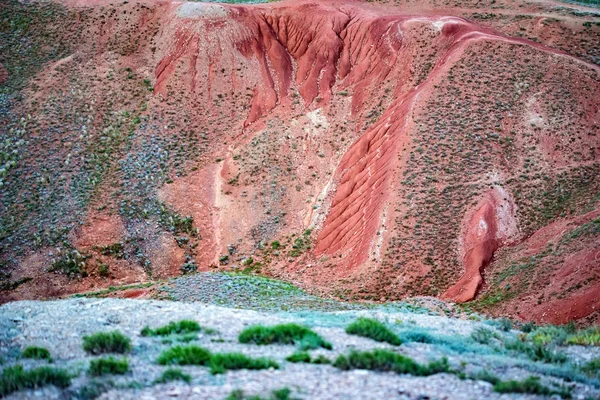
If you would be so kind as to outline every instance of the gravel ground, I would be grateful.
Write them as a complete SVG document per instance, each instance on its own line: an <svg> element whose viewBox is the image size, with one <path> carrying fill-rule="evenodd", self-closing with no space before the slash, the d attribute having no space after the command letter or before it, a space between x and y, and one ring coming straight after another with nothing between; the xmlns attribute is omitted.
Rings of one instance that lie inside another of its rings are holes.
<svg viewBox="0 0 600 400"><path fill-rule="evenodd" d="M25 301L6 304L0 307L0 352L6 365L23 364L25 369L44 364L40 361L18 359L19 351L30 344L50 349L56 367L66 368L77 375L68 389L60 390L52 386L15 393L7 397L13 399L46 398L87 398L82 394L94 391L104 399L152 399L157 398L224 399L233 389L242 389L245 393L267 395L273 390L286 387L292 390L292 397L303 399L458 399L539 398L534 396L503 395L493 392L491 384L482 381L462 380L452 374L438 374L427 378L361 370L341 371L329 365L297 364L286 362L284 358L295 351L295 346L281 345L258 346L238 343L237 336L244 327L258 323L268 325L292 321L308 325L333 344L333 350L312 350L312 356L321 354L331 359L352 349L365 350L388 348L409 356L421 363L447 356L452 366L468 373L487 368L503 379L522 379L535 373L537 364L493 353L489 348L473 345L465 350L456 351L476 327L483 326L493 330L489 323L455 319L418 312L380 309L327 312L320 311L270 312L228 308L196 302L180 302L147 300L73 298L65 300L42 302ZM139 331L147 325L153 328L182 319L194 319L203 326L218 331L211 334L201 333L193 343L215 352L240 352L253 357L264 356L274 358L282 369L255 371L240 370L212 376L206 367L182 367L192 378L191 384L175 383L156 385L152 383L165 368L154 363L158 354L171 345L158 338L142 337ZM86 373L89 361L94 358L82 350L82 336L97 332L117 329L131 338L134 350L127 356L132 370L127 375L92 379ZM345 333L344 327L359 315L367 315L388 322L397 333L412 331L427 332L433 335L455 338L455 344L438 345L412 342L396 347ZM542 376L542 383L560 383L572 387L574 398L597 398L600 393L592 384L564 382L554 377Z"/></svg>

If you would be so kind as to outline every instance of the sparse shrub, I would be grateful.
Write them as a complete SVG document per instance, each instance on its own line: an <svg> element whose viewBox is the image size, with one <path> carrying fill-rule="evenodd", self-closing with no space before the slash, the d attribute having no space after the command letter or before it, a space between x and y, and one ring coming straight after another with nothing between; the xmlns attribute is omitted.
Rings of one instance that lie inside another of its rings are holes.
<svg viewBox="0 0 600 400"><path fill-rule="evenodd" d="M228 370L234 370L245 369L256 370L273 368L278 370L279 366L274 360L266 358L259 358L253 359L241 353L218 353L211 356L209 364L211 373L214 374L221 374Z"/></svg>
<svg viewBox="0 0 600 400"><path fill-rule="evenodd" d="M113 353L125 354L131 350L131 342L129 338L118 331L114 331L110 332L101 332L88 336L84 336L83 341L83 349L87 352L92 354Z"/></svg>
<svg viewBox="0 0 600 400"><path fill-rule="evenodd" d="M331 349L332 347L330 343L322 339L323 338L307 327L293 323L277 325L270 327L259 325L252 326L245 329L241 332L238 339L240 343L254 343L259 345L278 344L298 344L303 350L307 350L322 347L326 349Z"/></svg>
<svg viewBox="0 0 600 400"><path fill-rule="evenodd" d="M128 372L129 368L128 362L125 358L121 359L117 359L111 356L109 357L96 359L91 361L88 372L92 376L99 376L109 374L115 374L122 375Z"/></svg>
<svg viewBox="0 0 600 400"><path fill-rule="evenodd" d="M473 376L472 379L485 381L490 383L493 385L501 381L500 378L486 370L483 370Z"/></svg>
<svg viewBox="0 0 600 400"><path fill-rule="evenodd" d="M322 355L318 355L318 356L312 359L311 362L313 364L331 364L331 360L328 358Z"/></svg>
<svg viewBox="0 0 600 400"><path fill-rule="evenodd" d="M475 342L483 344L489 344L493 338L497 338L497 334L491 330L483 327L478 327L471 333L471 337Z"/></svg>
<svg viewBox="0 0 600 400"><path fill-rule="evenodd" d="M352 351L347 355L340 355L332 365L342 370L363 369L387 372L391 371L402 374L409 374L419 376L425 376L437 373L449 371L449 366L447 360L433 362L426 366L420 365L411 358L386 350L377 349L377 350L362 352L356 351Z"/></svg>
<svg viewBox="0 0 600 400"><path fill-rule="evenodd" d="M592 375L600 375L600 358L594 358L588 362L583 365L582 364L581 370L586 373Z"/></svg>
<svg viewBox="0 0 600 400"><path fill-rule="evenodd" d="M369 338L381 342L386 342L397 346L401 344L400 339L388 328L378 320L361 317L349 325L346 329L346 333Z"/></svg>
<svg viewBox="0 0 600 400"><path fill-rule="evenodd" d="M196 346L177 346L163 351L159 356L156 362L161 365L206 365L209 361L211 357L211 353L206 349Z"/></svg>
<svg viewBox="0 0 600 400"><path fill-rule="evenodd" d="M309 353L302 351L304 352L296 352L287 357L286 358L287 361L294 363L308 363L311 361L311 357Z"/></svg>
<svg viewBox="0 0 600 400"><path fill-rule="evenodd" d="M501 393L520 393L535 394L549 396L556 394L570 398L570 395L568 391L560 390L562 391L553 390L541 384L538 377L531 376L521 381L512 380L506 381L499 381L494 384L494 391Z"/></svg>
<svg viewBox="0 0 600 400"><path fill-rule="evenodd" d="M548 363L563 363L567 361L567 356L561 352L557 352L547 348L543 345L527 343L517 339L516 340L506 341L504 347L508 350L514 351L525 355L533 361L540 361Z"/></svg>
<svg viewBox="0 0 600 400"><path fill-rule="evenodd" d="M169 368L162 372L162 376L154 381L156 383L165 383L178 380L183 381L187 383L191 383L191 376L185 373L179 369Z"/></svg>
<svg viewBox="0 0 600 400"><path fill-rule="evenodd" d="M142 329L141 334L143 336L167 336L173 334L186 334L200 332L202 328L196 321L188 320L182 320L177 322L171 322L164 326L160 327L155 330L151 329L147 326Z"/></svg>
<svg viewBox="0 0 600 400"><path fill-rule="evenodd" d="M431 335L429 333L418 330L406 330L399 333L398 336L401 342L406 343L410 342L425 343L435 343L435 338Z"/></svg>
<svg viewBox="0 0 600 400"><path fill-rule="evenodd" d="M87 273L85 269L86 265L85 261L89 258L89 255L83 254L76 250L71 250L62 255L61 257L53 262L49 271L62 273L69 277L80 276L87 276Z"/></svg>
<svg viewBox="0 0 600 400"><path fill-rule="evenodd" d="M510 319L506 318L502 318L498 320L497 323L499 329L505 332L509 332L512 328L512 322Z"/></svg>
<svg viewBox="0 0 600 400"><path fill-rule="evenodd" d="M23 369L22 365L15 365L15 366L4 368L0 376L0 396L5 396L16 391L28 388L35 388L50 385L54 385L60 388L67 388L71 383L71 378L67 371L61 369L57 369L45 366L26 371Z"/></svg>
<svg viewBox="0 0 600 400"><path fill-rule="evenodd" d="M261 397L257 395L246 397L244 393L241 389L237 389L231 392L229 396L224 400L291 400L291 390L287 388L283 388L278 390L273 391L269 397L265 398Z"/></svg>
<svg viewBox="0 0 600 400"><path fill-rule="evenodd" d="M569 345L597 346L600 346L600 328L596 327L592 327L573 334L566 339L565 343Z"/></svg>
<svg viewBox="0 0 600 400"><path fill-rule="evenodd" d="M21 358L38 359L42 359L51 362L52 358L50 352L45 348L33 346L27 346L21 354Z"/></svg>
<svg viewBox="0 0 600 400"><path fill-rule="evenodd" d="M535 323L530 321L522 325L521 326L520 328L522 332L527 333L528 333L532 332L535 328L536 327Z"/></svg>

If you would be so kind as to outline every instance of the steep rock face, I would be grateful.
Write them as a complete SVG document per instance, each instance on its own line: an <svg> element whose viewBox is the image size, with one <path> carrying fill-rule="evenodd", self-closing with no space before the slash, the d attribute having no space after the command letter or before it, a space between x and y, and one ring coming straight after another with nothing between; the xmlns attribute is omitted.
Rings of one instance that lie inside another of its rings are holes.
<svg viewBox="0 0 600 400"><path fill-rule="evenodd" d="M150 2L112 5L69 5L63 14L74 34L65 39L71 51L31 72L36 82L22 90L26 98L3 117L10 132L27 132L29 145L2 201L6 230L1 239L15 256L7 265L16 280L41 272L73 247L86 253L87 278L76 283L59 274L44 274L57 282L51 293L82 290L90 285L131 282L146 274L159 278L196 269L243 267L303 282L306 286L348 298L397 299L410 295L437 295L457 301L471 301L480 290L496 290L486 282L488 268L499 273L506 268L502 250L528 238L555 221L598 209L600 110L594 95L600 88L599 68L544 44L510 36L457 16L408 12L403 9L359 3L294 1L252 6ZM593 278L577 287L564 286L557 295L584 299L597 281ZM15 297L36 294L36 279L16 291ZM25 216L24 198L36 204L44 198L48 203ZM109 251L112 242L123 245L122 258L115 260ZM19 176L37 179L31 189L20 186ZM101 265L109 265L116 273L100 278ZM36 231L36 245L29 249L22 245ZM595 314L593 306L569 316ZM529 288L516 296L527 295L539 289ZM21 224L13 217L23 215Z"/></svg>

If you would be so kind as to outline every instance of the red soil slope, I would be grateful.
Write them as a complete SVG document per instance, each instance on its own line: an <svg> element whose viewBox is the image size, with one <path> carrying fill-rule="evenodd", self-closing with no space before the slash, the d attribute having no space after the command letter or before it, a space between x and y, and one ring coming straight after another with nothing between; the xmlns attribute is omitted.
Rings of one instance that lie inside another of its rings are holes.
<svg viewBox="0 0 600 400"><path fill-rule="evenodd" d="M476 21L474 5L457 3L454 8L430 4L429 12L410 3L389 5L348 2L288 1L259 5L147 2L117 4L65 3L65 21L53 23L72 26L68 56L42 64L22 90L24 98L13 106L6 127L18 126L21 114L30 120L26 133L35 137L12 179L15 189L3 196L4 213L20 213L27 189L18 187L17 176L44 176L48 166L57 176L45 191L71 193L70 198L49 198L48 215L34 222L28 213L20 227L12 222L3 237L12 281L34 277L6 294L6 299L50 295L177 274L179 269L246 268L299 282L308 288L347 298L393 300L412 295L433 295L460 302L472 301L483 287L485 294L475 304L498 313L513 314L512 305L544 293L544 300L529 319L560 321L599 317L597 253L565 246L567 257L552 264L551 271L564 282L557 292L532 284L493 303L482 300L501 290L486 278L510 269L511 251L527 252L535 237L561 221L577 228L590 221L577 216L600 210L600 108L596 94L600 92L600 68L593 64L595 47L586 38L600 37L598 26L585 27L582 22L600 20L592 15L568 16L551 4L532 5L527 24L503 2L493 8L505 18ZM85 255L85 274L41 273L74 248ZM23 246L26 236L43 231L36 247ZM50 240L57 225L65 228L61 246ZM63 136L49 144L38 134L63 131ZM596 249L599 233L592 230L586 236ZM564 26L572 31L570 39L559 35ZM566 266L585 265L586 273Z"/></svg>

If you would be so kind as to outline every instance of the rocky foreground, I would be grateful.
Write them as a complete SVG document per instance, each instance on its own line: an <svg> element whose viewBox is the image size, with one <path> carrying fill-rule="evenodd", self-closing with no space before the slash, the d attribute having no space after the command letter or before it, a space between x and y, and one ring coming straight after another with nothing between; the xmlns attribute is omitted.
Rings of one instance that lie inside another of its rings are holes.
<svg viewBox="0 0 600 400"><path fill-rule="evenodd" d="M254 395L272 399L276 390L288 389L283 398L314 399L448 399L545 398L534 394L498 393L488 377L493 376L504 382L511 380L522 381L531 376L540 377L539 383L557 398L593 399L600 397L600 383L597 372L589 369L592 360L600 356L600 347L569 345L578 334L560 342L555 340L565 328L552 327L538 328L526 325L516 330L508 320L490 320L474 314L459 313L460 318L444 316L450 311L442 307L429 308L401 303L382 305L356 305L340 304L337 312L330 302L326 309L335 311L319 311L317 302L308 307L291 307L292 311L274 311L273 305L283 293L274 289L273 301L262 311L218 306L206 303L102 298L75 298L53 301L24 301L9 303L0 307L0 349L4 370L18 364L29 370L45 365L66 370L72 377L70 384L61 390L53 385L18 391L8 395L10 399L46 398L59 399L71 398L132 399L171 398L202 399L242 399ZM200 346L213 354L238 352L254 358L267 357L276 363L276 367L259 370L240 369L213 374L207 366L174 366L189 376L189 383L180 380L164 383L156 383L168 367L157 363L160 353L174 346ZM294 363L285 359L298 351L298 346L277 344L263 345L239 343L238 337L245 328L258 324L269 326L292 322L310 328L332 345L332 349L319 348L308 351L313 361L320 356L321 363L329 360L334 364ZM421 365L448 357L446 372L422 376L357 369L342 370L336 360L341 355L347 355L352 351L371 351L375 349L386 349L409 357ZM82 346L84 336L117 330L131 339L131 350L115 358L127 357L129 366L127 373L90 376L90 361L107 356L86 354ZM381 321L403 342L398 346L346 333L345 328L360 317L367 317ZM142 335L143 327L154 329L181 320L194 320L203 328L195 334ZM53 362L23 358L22 351L29 346L37 346L49 350ZM270 281L264 280L266 291Z"/></svg>

